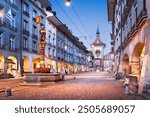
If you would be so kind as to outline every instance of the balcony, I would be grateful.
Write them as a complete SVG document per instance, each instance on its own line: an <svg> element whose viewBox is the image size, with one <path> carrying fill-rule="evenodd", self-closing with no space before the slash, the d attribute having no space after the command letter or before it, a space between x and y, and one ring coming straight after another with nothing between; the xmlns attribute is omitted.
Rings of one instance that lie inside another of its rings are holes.
<svg viewBox="0 0 150 117"><path fill-rule="evenodd" d="M11 25L9 25L9 29L13 31L17 32L17 28Z"/></svg>
<svg viewBox="0 0 150 117"><path fill-rule="evenodd" d="M18 48L13 47L9 47L9 51L17 52Z"/></svg>
<svg viewBox="0 0 150 117"><path fill-rule="evenodd" d="M38 39L38 36L36 34L32 34L32 38Z"/></svg>
<svg viewBox="0 0 150 117"><path fill-rule="evenodd" d="M30 17L29 12L27 11L23 11L23 14L27 16L28 17Z"/></svg>
<svg viewBox="0 0 150 117"><path fill-rule="evenodd" d="M29 36L29 31L27 29L23 29L23 33Z"/></svg>

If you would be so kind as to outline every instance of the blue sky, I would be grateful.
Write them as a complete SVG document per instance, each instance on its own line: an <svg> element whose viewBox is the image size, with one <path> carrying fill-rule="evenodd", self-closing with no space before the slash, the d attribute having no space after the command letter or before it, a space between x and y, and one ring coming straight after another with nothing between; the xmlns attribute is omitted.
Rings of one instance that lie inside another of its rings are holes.
<svg viewBox="0 0 150 117"><path fill-rule="evenodd" d="M108 22L107 13L107 0L70 0L72 1L72 5L76 11L83 23L87 31L87 32L84 29L82 25L76 15L74 11L71 7L66 7L64 4L66 0L49 0L52 4L52 10L55 11L56 11L57 15L58 18L72 30L73 34L79 38L85 45L88 49L89 50L91 49L90 45L95 39L96 35L97 25L99 25L100 35L102 41L106 44L105 53L109 52L110 50L110 38L111 26ZM64 13L60 7L60 5L71 19L72 21L72 23L69 19ZM84 36L87 36L87 40L85 40ZM93 36L91 38L87 35L89 34L89 35ZM73 23L77 25L75 27L73 24ZM59 6L58 4L59 2ZM88 34L86 33L88 32Z"/></svg>

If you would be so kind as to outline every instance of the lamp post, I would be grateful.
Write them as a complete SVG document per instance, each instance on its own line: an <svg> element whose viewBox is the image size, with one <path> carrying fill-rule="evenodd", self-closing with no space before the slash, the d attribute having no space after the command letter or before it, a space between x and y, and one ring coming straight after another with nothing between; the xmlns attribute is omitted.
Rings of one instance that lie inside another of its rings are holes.
<svg viewBox="0 0 150 117"><path fill-rule="evenodd" d="M66 0L65 4L66 6L70 6L71 4L71 0Z"/></svg>

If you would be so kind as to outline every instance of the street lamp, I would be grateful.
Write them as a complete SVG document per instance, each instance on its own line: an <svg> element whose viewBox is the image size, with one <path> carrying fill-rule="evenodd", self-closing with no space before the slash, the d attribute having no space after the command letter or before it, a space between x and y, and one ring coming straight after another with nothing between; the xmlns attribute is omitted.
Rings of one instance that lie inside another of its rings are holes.
<svg viewBox="0 0 150 117"><path fill-rule="evenodd" d="M66 6L70 6L71 4L71 0L66 0L65 4Z"/></svg>

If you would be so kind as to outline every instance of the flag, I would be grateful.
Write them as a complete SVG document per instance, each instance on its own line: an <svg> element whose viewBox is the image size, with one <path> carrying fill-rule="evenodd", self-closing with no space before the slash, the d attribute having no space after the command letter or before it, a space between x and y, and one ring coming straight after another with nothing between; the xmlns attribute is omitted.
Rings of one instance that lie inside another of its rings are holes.
<svg viewBox="0 0 150 117"><path fill-rule="evenodd" d="M6 13L5 17L10 20L12 20L13 19L12 14L12 12L10 8L9 11Z"/></svg>

